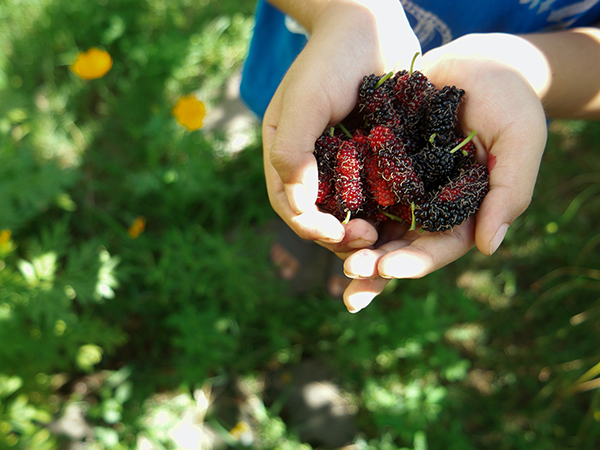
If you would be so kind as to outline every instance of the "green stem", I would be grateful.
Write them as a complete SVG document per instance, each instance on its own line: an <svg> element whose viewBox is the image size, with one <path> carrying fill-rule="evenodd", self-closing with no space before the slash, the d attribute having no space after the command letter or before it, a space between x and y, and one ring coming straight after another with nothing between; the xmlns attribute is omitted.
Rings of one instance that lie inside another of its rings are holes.
<svg viewBox="0 0 600 450"><path fill-rule="evenodd" d="M469 136L451 150L450 151L451 154L455 153L457 151L463 147L475 137L476 133L475 129L474 131L471 132Z"/></svg>
<svg viewBox="0 0 600 450"><path fill-rule="evenodd" d="M409 75L413 73L414 65L415 62L417 57L419 56L420 52L416 52L413 58L411 62Z"/></svg>
<svg viewBox="0 0 600 450"><path fill-rule="evenodd" d="M339 123L338 126L344 133L345 134L350 138L354 137L353 136L345 126L341 123Z"/></svg>
<svg viewBox="0 0 600 450"><path fill-rule="evenodd" d="M414 211L415 213L416 206L414 202L411 202L411 214L412 218L411 221L411 225L409 229L409 231L415 230L416 228L416 219ZM378 211L383 214L390 219L402 222L406 222L403 219L388 212L381 210Z"/></svg>
<svg viewBox="0 0 600 450"><path fill-rule="evenodd" d="M394 72L392 71L390 71L379 80L375 86L375 89L379 87L386 81L393 76Z"/></svg>
<svg viewBox="0 0 600 450"><path fill-rule="evenodd" d="M414 202L411 202L411 225L409 229L409 231L411 231L415 230L416 226L416 222L415 211L416 207Z"/></svg>
<svg viewBox="0 0 600 450"><path fill-rule="evenodd" d="M351 216L351 212L350 209L347 213L346 217L342 223L345 224L347 224L350 220Z"/></svg>
<svg viewBox="0 0 600 450"><path fill-rule="evenodd" d="M387 217L393 220L394 220L398 221L403 222L403 221L404 220L399 217L382 210L379 210L379 212L383 214Z"/></svg>

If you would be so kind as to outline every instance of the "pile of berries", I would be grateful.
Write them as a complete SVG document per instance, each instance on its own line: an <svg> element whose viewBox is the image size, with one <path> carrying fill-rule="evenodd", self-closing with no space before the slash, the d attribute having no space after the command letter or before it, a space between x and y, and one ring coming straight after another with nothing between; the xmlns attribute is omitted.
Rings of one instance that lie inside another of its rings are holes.
<svg viewBox="0 0 600 450"><path fill-rule="evenodd" d="M319 167L319 187L317 203L321 209L332 214L342 221L357 217L373 219L377 222L393 219L405 221L426 231L444 231L460 224L477 211L489 188L489 176L487 168L474 160L475 146L471 140L475 133L466 137L457 131L457 112L465 92L453 86L445 86L438 90L420 71L403 71L382 76L374 75L365 76L359 88L359 125L352 127L349 123L326 129L316 142L314 152Z"/></svg>

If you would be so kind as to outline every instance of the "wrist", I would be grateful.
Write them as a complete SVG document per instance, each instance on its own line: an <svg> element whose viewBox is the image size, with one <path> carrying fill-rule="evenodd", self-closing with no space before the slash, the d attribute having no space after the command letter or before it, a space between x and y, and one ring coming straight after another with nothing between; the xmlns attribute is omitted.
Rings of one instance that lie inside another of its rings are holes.
<svg viewBox="0 0 600 450"><path fill-rule="evenodd" d="M369 42L381 59L381 70L386 72L403 68L408 69L415 53L421 53L420 43L410 25L401 2L397 0L330 0L316 15L312 24L311 33L328 33L334 27L339 26L357 37L357 41ZM416 67L420 67L420 57Z"/></svg>
<svg viewBox="0 0 600 450"><path fill-rule="evenodd" d="M548 62L545 56L537 47L521 36L497 33L499 34L491 34L487 43L482 42L482 45L489 47L488 53L493 58L517 72L525 78L540 100L546 95L551 84L552 73Z"/></svg>

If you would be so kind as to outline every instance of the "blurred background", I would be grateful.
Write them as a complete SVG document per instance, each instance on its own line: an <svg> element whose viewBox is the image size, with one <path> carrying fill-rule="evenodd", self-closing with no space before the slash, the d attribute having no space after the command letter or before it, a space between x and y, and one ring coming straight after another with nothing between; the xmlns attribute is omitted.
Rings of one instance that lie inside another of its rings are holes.
<svg viewBox="0 0 600 450"><path fill-rule="evenodd" d="M420 280L396 280L365 310L352 316L317 278L300 292L279 278L269 257L276 217L269 205L264 184L258 121L240 105L236 89L253 26L254 1L214 0L2 0L0 7L0 449L294 449L390 450L395 449L599 449L600 441L600 123L552 122L549 142L531 207L510 229L504 244L492 258L474 251L452 265Z"/></svg>

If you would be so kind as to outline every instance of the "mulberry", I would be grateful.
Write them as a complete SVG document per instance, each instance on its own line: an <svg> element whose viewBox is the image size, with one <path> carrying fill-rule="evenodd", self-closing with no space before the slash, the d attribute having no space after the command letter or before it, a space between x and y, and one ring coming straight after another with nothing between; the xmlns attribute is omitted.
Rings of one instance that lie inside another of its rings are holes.
<svg viewBox="0 0 600 450"><path fill-rule="evenodd" d="M394 192L392 183L383 177L382 168L380 162L380 155L373 153L365 159L364 165L365 179L370 193L377 204L383 207L391 206L396 203L396 197Z"/></svg>
<svg viewBox="0 0 600 450"><path fill-rule="evenodd" d="M453 136L457 123L457 111L465 92L461 89L451 86L445 86L430 95L427 107L427 112L424 119L423 136L426 140L435 134L437 141L447 144Z"/></svg>
<svg viewBox="0 0 600 450"><path fill-rule="evenodd" d="M319 188L317 202L319 208L332 214L340 220L347 220L350 216L367 218L377 223L392 219L410 223L412 230L417 224L425 231L444 231L458 225L476 212L489 189L489 175L486 167L475 162L475 146L471 140L475 133L465 137L456 132L459 108L465 91L454 86L445 86L437 90L422 72L410 70L382 76L373 74L364 77L359 87L359 108L345 120L346 128L342 124L324 131L315 144L314 152L319 172Z"/></svg>
<svg viewBox="0 0 600 450"><path fill-rule="evenodd" d="M426 231L445 231L463 223L467 218L477 212L483 199L489 190L489 174L486 166L475 163L470 167L462 171L458 176L432 195L430 200L420 205L415 212L416 222Z"/></svg>
<svg viewBox="0 0 600 450"><path fill-rule="evenodd" d="M394 93L393 82L388 75L378 76L372 74L363 78L363 80L359 88L359 109L372 126L381 125L396 127L401 124L401 119L394 105Z"/></svg>
<svg viewBox="0 0 600 450"><path fill-rule="evenodd" d="M347 140L342 142L339 148L336 159L336 175L335 186L338 202L341 210L345 212L355 212L362 206L363 198L361 175L362 168L362 164L354 141Z"/></svg>

